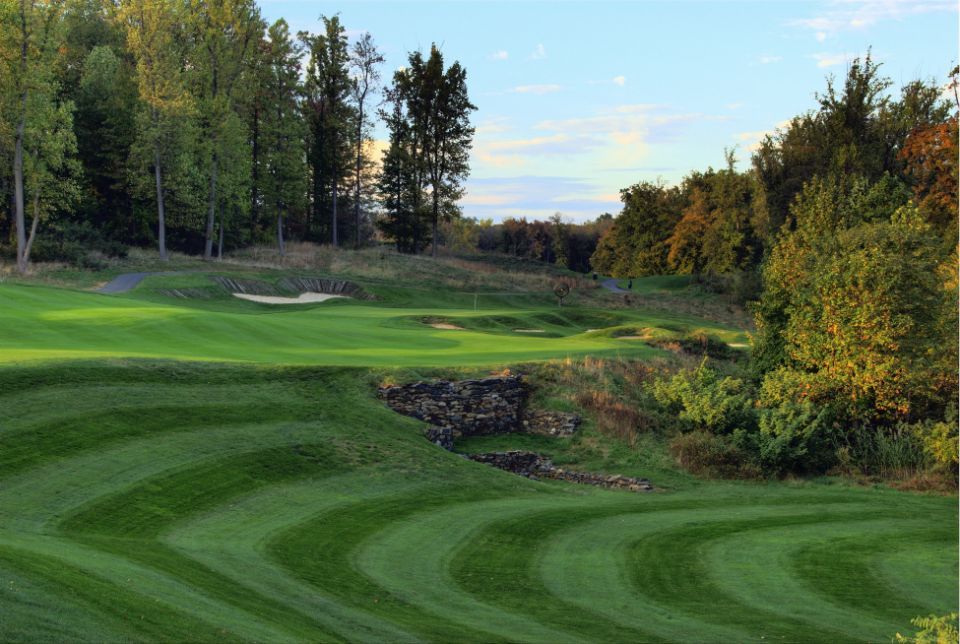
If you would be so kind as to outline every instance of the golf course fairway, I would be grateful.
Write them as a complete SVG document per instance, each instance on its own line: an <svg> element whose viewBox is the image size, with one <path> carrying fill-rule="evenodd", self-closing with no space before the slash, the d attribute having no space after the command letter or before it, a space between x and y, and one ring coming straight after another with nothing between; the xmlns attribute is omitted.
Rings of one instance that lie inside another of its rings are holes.
<svg viewBox="0 0 960 644"><path fill-rule="evenodd" d="M206 306L27 285L0 286L0 641L371 641L499 642L761 641L880 642L911 629L911 617L957 610L957 499L824 480L785 482L699 481L673 468L624 473L649 477L658 491L644 494L524 479L440 449L422 438L423 423L394 413L376 399L376 387L386 377L405 378L416 368L484 366L491 369L568 356L657 357L658 349L592 327L604 312L540 307L490 309L408 307L341 301L280 309L239 301ZM639 309L610 313L610 326L705 329L728 343L743 342L741 331L680 315ZM437 316L463 323L464 330L435 329L422 321ZM515 331L542 327L545 338Z"/></svg>

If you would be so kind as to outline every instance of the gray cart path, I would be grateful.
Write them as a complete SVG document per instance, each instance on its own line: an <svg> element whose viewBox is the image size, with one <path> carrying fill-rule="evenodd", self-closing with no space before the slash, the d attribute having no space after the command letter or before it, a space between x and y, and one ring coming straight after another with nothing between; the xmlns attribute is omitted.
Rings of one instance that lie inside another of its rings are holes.
<svg viewBox="0 0 960 644"><path fill-rule="evenodd" d="M612 292L617 293L629 293L630 291L622 288L617 285L617 280L613 278L609 279L601 280L601 285L606 289Z"/></svg>
<svg viewBox="0 0 960 644"><path fill-rule="evenodd" d="M166 272L139 272L123 274L119 275L96 291L100 293L111 294L121 293L129 291L136 287L142 280L149 276L156 275L174 275L183 274L183 271L170 271Z"/></svg>

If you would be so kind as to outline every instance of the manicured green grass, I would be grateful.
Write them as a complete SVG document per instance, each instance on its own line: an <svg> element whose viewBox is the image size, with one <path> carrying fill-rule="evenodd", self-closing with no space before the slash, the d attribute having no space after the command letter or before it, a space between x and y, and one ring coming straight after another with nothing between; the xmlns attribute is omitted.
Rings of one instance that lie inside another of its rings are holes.
<svg viewBox="0 0 960 644"><path fill-rule="evenodd" d="M886 641L917 615L957 610L957 499L854 487L829 481L782 483L700 482L674 467L657 435L644 433L633 447L599 435L589 423L575 440L513 435L458 441L458 450L535 449L572 468L650 477L660 491L645 495L523 479L442 451L422 438L422 424L391 412L374 398L377 383L443 373L455 377L531 361L580 356L664 357L636 336L663 338L698 331L730 344L746 341L740 330L704 319L702 294L686 294L680 279L634 282L645 293L675 292L683 314L660 308L601 308L602 292L559 310L548 294L521 291L533 278L520 274L512 292L474 292L443 288L434 264L390 257L423 277L427 287L376 277L362 284L382 298L376 302L337 301L286 308L243 302L211 287L209 299L182 300L162 295L163 288L209 288L205 274L151 277L128 295L113 296L25 284L0 285L0 641L616 641ZM465 284L475 264L447 265ZM244 277L272 280L284 273L246 271ZM441 321L464 329L443 331L428 324ZM96 280L68 275L78 285Z"/></svg>
<svg viewBox="0 0 960 644"><path fill-rule="evenodd" d="M377 377L369 370L331 367L280 367L171 362L103 361L0 367L0 640L507 641L885 641L917 614L956 610L957 516L956 499L821 483L767 484L703 483L675 476L669 490L643 495L522 479L440 450L420 437L421 424L390 412L372 396Z"/></svg>
<svg viewBox="0 0 960 644"><path fill-rule="evenodd" d="M691 316L652 311L624 311L613 314L585 309L560 310L548 308L485 310L442 309L443 317L472 328L465 330L440 330L420 321L439 312L432 308L409 308L345 301L330 301L320 304L287 308L228 299L216 311L200 305L204 302L169 298L167 303L36 286L0 285L0 363L79 358L129 357L290 364L311 364L363 366L484 365L592 354L652 355L654 350L640 342L586 332L595 324L632 322L647 327L707 327L728 342L743 341L742 333ZM549 337L515 331L520 328L546 330Z"/></svg>

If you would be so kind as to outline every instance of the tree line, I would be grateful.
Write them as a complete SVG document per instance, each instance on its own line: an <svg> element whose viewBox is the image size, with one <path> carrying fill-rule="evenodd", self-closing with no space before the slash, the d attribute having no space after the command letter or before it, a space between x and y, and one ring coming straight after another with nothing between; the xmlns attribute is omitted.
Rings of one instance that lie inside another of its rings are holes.
<svg viewBox="0 0 960 644"><path fill-rule="evenodd" d="M951 100L936 82L912 81L895 98L889 95L890 82L869 55L852 63L840 86L830 79L816 109L798 116L759 144L749 170L738 172L729 153L727 168L692 173L678 187L643 182L621 191L625 208L599 243L592 260L596 269L623 276L675 273L695 274L707 279L752 274L755 287L749 297L756 322L748 373L741 377L727 376L706 364L656 385L657 400L684 421L686 432L675 444L681 458L720 468L748 464L770 473L820 473L838 465L870 474L922 460L957 476L958 340L958 124L957 67L951 72Z"/></svg>
<svg viewBox="0 0 960 644"><path fill-rule="evenodd" d="M31 259L71 259L71 253L93 248L109 254L122 252L125 245L154 245L164 260L171 248L213 259L225 248L272 241L283 255L287 238L359 247L370 240L376 223L401 251L421 252L437 238L439 225L457 215L473 132L465 69L457 62L447 65L439 48L409 53L407 66L394 73L387 88L380 85L383 56L369 33L350 42L338 16L322 16L320 33L292 33L283 18L268 26L251 0L1 0L0 13L0 210L10 214L0 220L0 243L24 272ZM391 136L381 159L371 135L376 119L383 119Z"/></svg>

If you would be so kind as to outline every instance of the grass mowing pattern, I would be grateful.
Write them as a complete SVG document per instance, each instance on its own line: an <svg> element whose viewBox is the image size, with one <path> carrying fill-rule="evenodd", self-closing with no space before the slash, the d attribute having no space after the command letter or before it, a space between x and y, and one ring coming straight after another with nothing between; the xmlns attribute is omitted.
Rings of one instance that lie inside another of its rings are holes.
<svg viewBox="0 0 960 644"><path fill-rule="evenodd" d="M613 338L606 334L585 332L599 324L631 323L638 326L686 329L704 328L726 342L744 342L742 332L690 316L640 310L617 312L537 308L476 311L460 308L443 309L443 316L471 330L437 330L419 320L438 315L435 308L400 308L368 303L336 301L284 309L237 300L219 302L215 311L201 301L171 300L167 303L134 299L138 295L114 296L34 286L0 284L0 364L83 358L162 358L180 360L233 361L267 364L362 366L448 366L503 364L568 356L609 355L653 356L659 352L640 342ZM549 330L543 337L516 332L516 328Z"/></svg>
<svg viewBox="0 0 960 644"><path fill-rule="evenodd" d="M418 423L389 412L373 398L368 372L341 368L274 368L165 363L78 364L0 369L0 639L11 640L506 641L756 640L879 641L907 628L913 615L956 610L957 514L955 499L814 484L688 484L666 493L638 495L563 484L530 482L439 450L421 438Z"/></svg>

